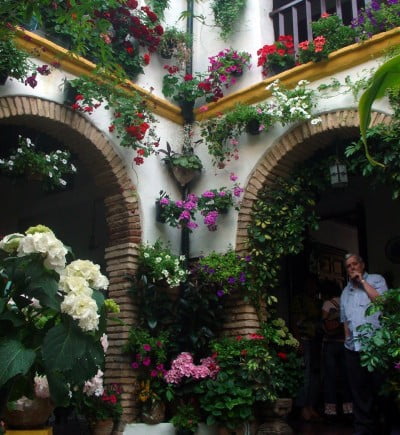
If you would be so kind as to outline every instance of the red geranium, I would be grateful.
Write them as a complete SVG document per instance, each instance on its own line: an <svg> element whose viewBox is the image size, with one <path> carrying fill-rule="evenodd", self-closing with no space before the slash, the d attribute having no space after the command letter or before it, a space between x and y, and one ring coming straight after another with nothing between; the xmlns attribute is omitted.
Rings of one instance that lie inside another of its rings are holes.
<svg viewBox="0 0 400 435"><path fill-rule="evenodd" d="M285 360L287 360L288 357L286 353L282 352L278 352L277 355L280 359Z"/></svg>

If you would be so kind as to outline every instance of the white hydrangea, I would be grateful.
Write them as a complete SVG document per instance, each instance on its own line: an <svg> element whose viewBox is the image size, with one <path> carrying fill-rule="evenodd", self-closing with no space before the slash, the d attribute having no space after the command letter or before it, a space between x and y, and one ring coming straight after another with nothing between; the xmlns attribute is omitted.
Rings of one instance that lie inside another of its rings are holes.
<svg viewBox="0 0 400 435"><path fill-rule="evenodd" d="M100 317L97 311L97 305L94 299L87 295L72 292L67 294L61 304L61 311L71 316L75 320L77 320L80 328L84 331L94 331L98 329L99 317Z"/></svg>
<svg viewBox="0 0 400 435"><path fill-rule="evenodd" d="M47 232L37 232L33 234L29 234L21 239L18 248L18 256L23 256L35 253L39 253L43 255L44 259L44 266L49 269L54 270L60 273L65 268L67 251L62 242L55 237L54 233L49 231Z"/></svg>
<svg viewBox="0 0 400 435"><path fill-rule="evenodd" d="M77 295L85 295L90 297L94 293L90 287L88 282L85 278L78 276L69 276L62 273L60 277L59 284L59 289L68 294L72 292Z"/></svg>
<svg viewBox="0 0 400 435"><path fill-rule="evenodd" d="M20 241L24 236L23 234L17 233L11 233L13 234L6 235L0 242L0 248L8 253L12 253L17 251Z"/></svg>
<svg viewBox="0 0 400 435"><path fill-rule="evenodd" d="M104 373L99 369L96 375L91 379L85 382L83 389L83 392L88 396L93 396L93 395L98 397L102 395L104 391L103 382L103 377Z"/></svg>
<svg viewBox="0 0 400 435"><path fill-rule="evenodd" d="M109 282L105 276L101 274L100 270L100 266L88 260L76 260L67 265L62 274L63 276L76 277L82 277L87 281L89 286L97 290L103 289L104 290L108 288Z"/></svg>

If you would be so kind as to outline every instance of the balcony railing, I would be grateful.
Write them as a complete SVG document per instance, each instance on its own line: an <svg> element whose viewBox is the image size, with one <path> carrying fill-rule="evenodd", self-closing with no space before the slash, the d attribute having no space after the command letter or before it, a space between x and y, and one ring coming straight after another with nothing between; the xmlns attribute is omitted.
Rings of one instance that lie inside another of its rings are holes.
<svg viewBox="0 0 400 435"><path fill-rule="evenodd" d="M289 34L293 35L295 47L297 47L298 43L303 41L312 39L312 32L311 23L319 19L323 13L336 14L342 18L344 24L349 25L353 18L357 17L357 13L359 9L363 8L371 2L371 0L274 0L274 9L270 14L274 24L275 40L281 35L285 35Z"/></svg>

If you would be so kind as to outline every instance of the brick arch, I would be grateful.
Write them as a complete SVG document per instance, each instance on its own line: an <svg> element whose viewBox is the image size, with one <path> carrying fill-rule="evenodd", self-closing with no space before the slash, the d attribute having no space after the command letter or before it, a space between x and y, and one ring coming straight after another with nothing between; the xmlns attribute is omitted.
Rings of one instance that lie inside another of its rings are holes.
<svg viewBox="0 0 400 435"><path fill-rule="evenodd" d="M266 152L250 175L244 194L242 204L238 218L238 227L236 237L236 250L240 253L246 252L247 232L247 227L251 219L252 207L258 198L258 194L267 184L272 184L277 177L289 175L293 167L297 164L308 159L317 150L331 145L334 137L342 139L350 138L359 135L359 119L357 110L349 109L320 114L321 123L314 125L307 121L295 127L277 140L272 145ZM379 112L371 112L371 125L390 122L392 116Z"/></svg>
<svg viewBox="0 0 400 435"><path fill-rule="evenodd" d="M35 97L14 96L0 98L0 125L5 123L29 126L50 135L61 139L73 151L77 153L91 175L98 190L103 194L106 212L106 220L109 232L108 245L105 250L106 269L110 281L109 294L120 304L121 310L120 317L126 325L109 326L108 333L110 343L106 364L106 381L121 383L123 388L124 421L130 420L134 412L134 402L132 397L133 379L128 359L121 353L121 345L128 336L128 332L136 317L136 310L127 294L129 283L124 277L126 273L135 273L137 255L136 246L141 240L141 227L136 190L128 176L124 164L104 135L83 116L57 103Z"/></svg>

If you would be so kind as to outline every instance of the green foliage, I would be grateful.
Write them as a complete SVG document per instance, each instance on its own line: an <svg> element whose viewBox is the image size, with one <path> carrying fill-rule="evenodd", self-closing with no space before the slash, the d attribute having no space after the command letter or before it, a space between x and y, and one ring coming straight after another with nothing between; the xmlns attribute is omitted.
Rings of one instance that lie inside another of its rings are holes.
<svg viewBox="0 0 400 435"><path fill-rule="evenodd" d="M322 17L318 20L312 23L313 37L324 36L326 40L326 44L325 47L327 52L330 53L355 42L355 30L350 27L343 24L342 19L335 14Z"/></svg>
<svg viewBox="0 0 400 435"><path fill-rule="evenodd" d="M274 119L270 114L265 104L259 104L254 106L241 104L239 103L230 111L225 114L209 120L201 126L201 135L205 140L209 153L213 158L213 163L223 167L225 159L238 158L238 147L240 135L244 133L249 123L258 123L258 127L259 131L268 131L269 127L273 124Z"/></svg>
<svg viewBox="0 0 400 435"><path fill-rule="evenodd" d="M360 98L358 107L360 123L360 130L363 142L366 157L371 164L377 164L382 166L382 163L379 163L371 157L367 143L367 129L370 123L371 117L371 111L372 105L375 100L383 97L388 89L399 87L400 81L400 55L398 55L387 61L377 69L372 78L369 86Z"/></svg>
<svg viewBox="0 0 400 435"><path fill-rule="evenodd" d="M400 194L400 168L399 164L400 150L400 144L399 140L400 130L400 88L389 88L387 92L393 111L393 120L389 125L385 124L381 124L366 129L365 136L365 141L368 141L368 146L372 153L382 165L376 165L365 153L365 143L362 139L349 145L345 151L346 156L349 157L349 170L354 173L359 173L368 178L373 185L385 184L391 188L393 199L397 199Z"/></svg>
<svg viewBox="0 0 400 435"><path fill-rule="evenodd" d="M19 136L19 141L17 148L12 150L11 154L0 160L0 171L11 177L20 177L24 176L28 179L37 176L42 182L44 189L55 189L64 187L67 183L62 177L76 172L75 166L70 163L71 156L68 151L56 150L47 153L36 148L36 145L32 142L30 138Z"/></svg>
<svg viewBox="0 0 400 435"><path fill-rule="evenodd" d="M26 236L19 234L10 235L3 238L0 243L0 387L11 385L10 397L14 398L16 394L32 397L33 379L36 373L47 376L51 395L55 404L62 406L68 405L69 401L67 384L81 387L86 380L91 378L104 361L104 352L99 340L105 329L105 316L104 299L98 290L91 289L88 281L82 277L81 286L89 295L67 293L68 278L75 277L84 270L95 274L96 284L91 282L92 287L105 288L109 282L98 271L93 263L79 260L67 271L72 274L64 280L64 284L60 283L60 273L65 270L64 265L67 250L48 228L39 225L27 231ZM78 300L87 304L86 318L82 319L73 309ZM32 245L28 250L25 244L30 241ZM96 317L96 323L89 320ZM40 243L40 252L36 246Z"/></svg>
<svg viewBox="0 0 400 435"><path fill-rule="evenodd" d="M362 345L361 352L361 364L366 367L371 371L377 370L385 372L385 381L383 387L384 391L388 393L394 393L396 398L400 403L400 349L399 345L400 337L400 289L393 289L385 292L373 301L372 305L367 308L366 314L369 315L376 313L381 313L380 318L380 326L377 330L370 323L359 328L362 333L360 340Z"/></svg>
<svg viewBox="0 0 400 435"><path fill-rule="evenodd" d="M246 5L246 0L212 0L211 7L214 15L214 19L217 26L221 28L220 34L221 38L225 41L231 36L234 30L235 25L241 16L243 12Z"/></svg>
<svg viewBox="0 0 400 435"><path fill-rule="evenodd" d="M306 228L317 229L317 219L314 211L316 200L316 193L321 190L328 184L327 175L327 165L318 162L313 165L307 167L294 174L288 179L278 178L272 187L267 187L259 196L253 207L252 220L248 227L249 243L249 251L252 257L251 264L258 273L254 279L254 296L264 298L269 289L274 288L277 284L281 261L285 256L298 254L303 248L303 242Z"/></svg>
<svg viewBox="0 0 400 435"><path fill-rule="evenodd" d="M224 253L218 253L214 251L207 255L199 259L194 268L197 279L213 289L217 292L221 292L221 296L224 294L229 294L235 290L239 290L246 285L246 275L247 265L249 258L240 256L234 251L231 249Z"/></svg>
<svg viewBox="0 0 400 435"><path fill-rule="evenodd" d="M372 2L374 3L358 12L357 17L353 20L352 25L356 32L357 40L365 40L371 38L372 35L385 31L390 30L400 25L400 4L392 2L390 3L387 1Z"/></svg>
<svg viewBox="0 0 400 435"><path fill-rule="evenodd" d="M171 422L177 429L181 429L190 431L194 434L196 432L198 425L200 421L200 417L197 410L195 409L193 405L184 403L179 405L178 409L176 414L172 417Z"/></svg>
<svg viewBox="0 0 400 435"><path fill-rule="evenodd" d="M29 54L17 48L13 41L11 34L7 34L3 36L7 39L0 39L0 73L6 74L10 77L14 78L21 81L32 71L36 68L29 60Z"/></svg>
<svg viewBox="0 0 400 435"><path fill-rule="evenodd" d="M198 156L193 153L193 148L189 147L185 147L182 153L178 153L173 151L168 141L166 145L167 150L159 149L158 152L166 155L162 160L168 165L187 169L200 170L203 168L202 162Z"/></svg>
<svg viewBox="0 0 400 435"><path fill-rule="evenodd" d="M192 39L190 34L173 26L166 28L161 36L160 44L158 46L158 53L167 58L174 56L181 65L185 64L185 62L189 60L191 52L191 41Z"/></svg>
<svg viewBox="0 0 400 435"><path fill-rule="evenodd" d="M162 92L166 97L170 97L175 101L179 103L186 102L194 102L199 98L203 97L208 98L211 94L211 90L204 82L206 75L201 73L187 74L178 73L178 70L174 70L163 76Z"/></svg>
<svg viewBox="0 0 400 435"><path fill-rule="evenodd" d="M170 0L149 0L148 4L149 3L152 9L157 15L160 19L164 19L164 16L165 10L170 8Z"/></svg>

